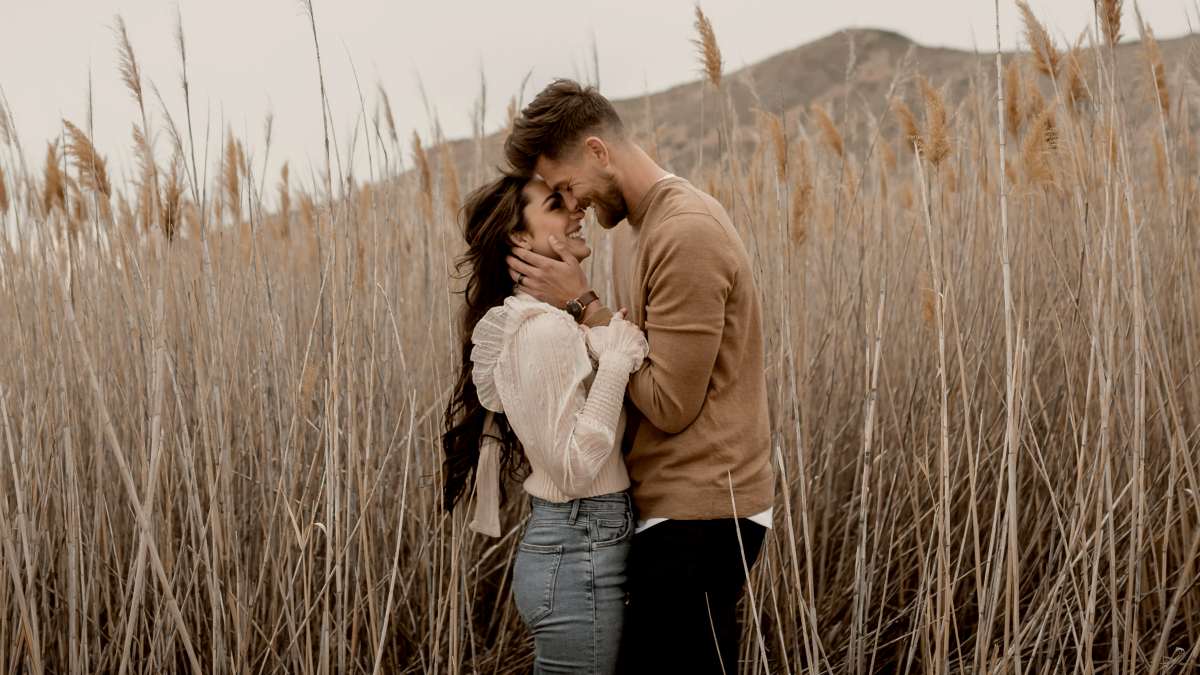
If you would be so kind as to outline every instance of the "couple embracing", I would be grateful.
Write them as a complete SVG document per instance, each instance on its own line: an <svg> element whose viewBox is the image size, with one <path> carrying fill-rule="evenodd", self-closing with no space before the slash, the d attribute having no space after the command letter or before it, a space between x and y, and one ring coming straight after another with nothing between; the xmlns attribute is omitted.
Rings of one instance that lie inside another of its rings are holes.
<svg viewBox="0 0 1200 675"><path fill-rule="evenodd" d="M445 496L448 509L474 491L476 504L471 529L498 537L500 473L528 467L523 486L532 506L512 572L516 605L535 642L535 673L736 672L739 634L736 607L772 520L773 491L760 300L745 247L725 210L714 198L661 168L633 141L611 103L591 87L559 79L545 88L516 118L505 148L510 171L471 194L462 212L467 250L459 265L466 277L461 371L445 416ZM590 206L602 228L614 229L613 298L599 298L579 263L592 252L582 235L583 215Z"/></svg>

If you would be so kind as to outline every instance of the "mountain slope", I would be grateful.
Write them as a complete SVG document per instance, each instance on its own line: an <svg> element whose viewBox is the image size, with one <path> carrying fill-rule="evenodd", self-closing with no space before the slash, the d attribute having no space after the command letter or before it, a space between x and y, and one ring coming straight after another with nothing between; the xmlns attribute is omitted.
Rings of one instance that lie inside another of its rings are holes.
<svg viewBox="0 0 1200 675"><path fill-rule="evenodd" d="M913 99L911 78L921 74L937 86L945 86L952 109L961 102L973 79L995 91L995 54L920 46L898 33L869 29L846 30L781 53L725 75L722 85L729 95L739 131L735 138L743 139L755 122L755 108L786 115L790 125L817 104L827 108L852 148L866 142L869 118L882 119L888 105L887 92L899 72L897 95ZM719 149L717 129L723 117L719 98L709 82L697 80L644 96L615 100L614 105L637 139L667 168L682 175L690 175L702 152L710 160ZM1139 119L1151 113L1148 68L1139 43L1123 43L1117 50L1119 76L1137 128ZM1179 82L1176 65L1200 62L1200 34L1160 42L1172 83ZM483 161L488 168L503 164L502 147L505 130L483 138ZM474 140L452 141L458 166L471 166L479 151ZM1090 86L1096 87L1094 62L1085 66ZM1050 94L1050 80L1042 78L1041 86Z"/></svg>

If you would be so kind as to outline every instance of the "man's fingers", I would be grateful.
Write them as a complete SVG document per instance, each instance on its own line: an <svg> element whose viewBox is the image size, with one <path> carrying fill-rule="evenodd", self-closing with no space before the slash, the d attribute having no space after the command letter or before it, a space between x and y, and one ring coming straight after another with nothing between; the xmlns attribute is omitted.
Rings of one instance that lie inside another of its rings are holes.
<svg viewBox="0 0 1200 675"><path fill-rule="evenodd" d="M515 282L520 274L526 277L531 277L537 272L537 268L528 264L522 260L512 256L507 256L506 261L509 267L510 274Z"/></svg>
<svg viewBox="0 0 1200 675"><path fill-rule="evenodd" d="M555 261L531 250L518 247L512 247L512 253L526 263L534 267L543 267Z"/></svg>
<svg viewBox="0 0 1200 675"><path fill-rule="evenodd" d="M549 239L550 244L559 255L563 262L574 265L578 265L578 260L571 254L564 241L557 236L551 235Z"/></svg>

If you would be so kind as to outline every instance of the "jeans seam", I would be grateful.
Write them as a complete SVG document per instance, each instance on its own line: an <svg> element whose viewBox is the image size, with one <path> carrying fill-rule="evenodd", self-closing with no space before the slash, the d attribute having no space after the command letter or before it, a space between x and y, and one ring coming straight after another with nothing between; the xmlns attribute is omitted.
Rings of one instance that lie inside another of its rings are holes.
<svg viewBox="0 0 1200 675"><path fill-rule="evenodd" d="M588 593L591 612L592 639L591 662L591 672L596 673L599 654L598 618L596 606L595 581L595 559L590 546L586 553L590 570L589 577L589 588Z"/></svg>

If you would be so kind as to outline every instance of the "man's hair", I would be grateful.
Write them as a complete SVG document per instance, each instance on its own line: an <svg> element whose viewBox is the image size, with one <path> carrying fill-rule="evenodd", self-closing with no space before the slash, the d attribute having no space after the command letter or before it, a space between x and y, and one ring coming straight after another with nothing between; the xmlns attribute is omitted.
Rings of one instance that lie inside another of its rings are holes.
<svg viewBox="0 0 1200 675"><path fill-rule="evenodd" d="M623 138L623 124L611 103L592 86L586 87L571 79L556 79L538 94L513 121L513 128L505 143L506 158L513 171L526 175L533 174L539 155L556 160L585 134L608 133L615 139Z"/></svg>

